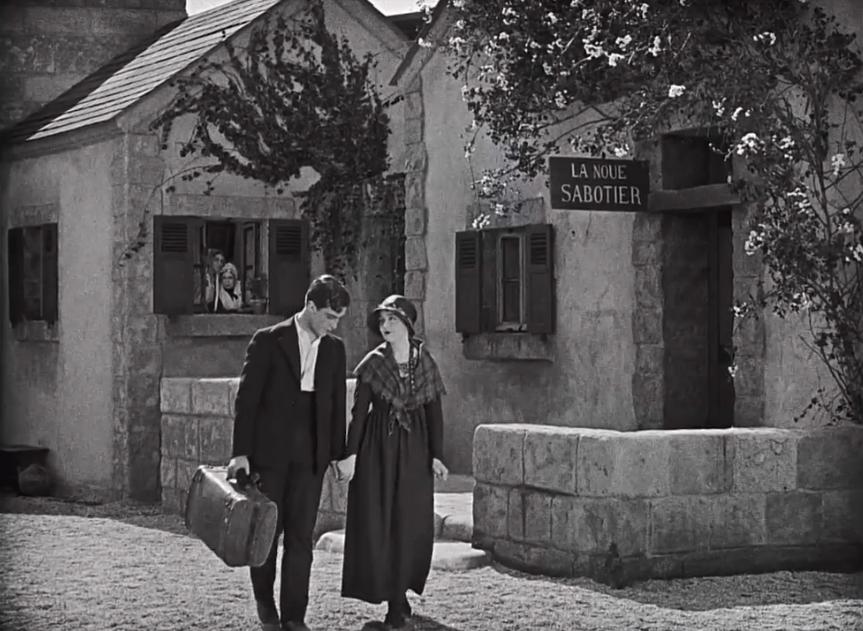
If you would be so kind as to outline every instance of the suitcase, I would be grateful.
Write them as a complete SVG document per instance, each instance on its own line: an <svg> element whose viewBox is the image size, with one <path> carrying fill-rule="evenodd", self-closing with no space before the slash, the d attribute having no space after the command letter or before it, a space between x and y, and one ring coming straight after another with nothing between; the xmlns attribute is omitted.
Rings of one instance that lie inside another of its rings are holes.
<svg viewBox="0 0 863 631"><path fill-rule="evenodd" d="M277 518L277 505L267 498L246 475L239 481L227 479L227 468L200 465L194 474L188 494L185 510L185 526L230 567L247 566L258 567L265 562L276 534Z"/></svg>

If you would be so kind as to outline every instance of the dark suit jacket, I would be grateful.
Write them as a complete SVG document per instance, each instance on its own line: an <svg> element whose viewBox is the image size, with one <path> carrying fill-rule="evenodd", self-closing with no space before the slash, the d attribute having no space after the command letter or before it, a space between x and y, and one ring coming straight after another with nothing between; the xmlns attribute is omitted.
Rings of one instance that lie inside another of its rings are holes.
<svg viewBox="0 0 863 631"><path fill-rule="evenodd" d="M300 391L300 360L295 320L291 318L273 326L256 331L248 345L235 403L232 456L244 455L249 456L252 468L263 467L286 469L290 436L289 425ZM326 334L320 341L314 375L316 412L315 427L316 446L314 455L315 469L320 472L333 460L345 457L346 357L344 344L340 338Z"/></svg>

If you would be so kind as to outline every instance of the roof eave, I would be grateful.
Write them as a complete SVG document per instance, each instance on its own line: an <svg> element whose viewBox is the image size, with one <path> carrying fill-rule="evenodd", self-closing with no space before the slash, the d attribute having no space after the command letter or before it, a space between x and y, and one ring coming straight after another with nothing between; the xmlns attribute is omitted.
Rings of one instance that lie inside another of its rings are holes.
<svg viewBox="0 0 863 631"><path fill-rule="evenodd" d="M57 153L90 145L120 136L125 132L118 126L116 120L110 119L106 121L71 130L34 139L24 139L3 147L0 157L0 162L7 163Z"/></svg>

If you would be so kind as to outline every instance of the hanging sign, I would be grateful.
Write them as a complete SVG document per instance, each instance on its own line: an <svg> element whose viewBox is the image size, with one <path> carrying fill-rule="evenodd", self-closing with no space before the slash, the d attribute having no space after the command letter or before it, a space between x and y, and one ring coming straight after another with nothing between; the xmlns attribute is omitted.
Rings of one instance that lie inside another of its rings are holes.
<svg viewBox="0 0 863 631"><path fill-rule="evenodd" d="M646 161L568 157L553 157L549 158L550 192L551 208L558 210L584 210L629 211L634 212L647 210L649 186L649 167Z"/></svg>

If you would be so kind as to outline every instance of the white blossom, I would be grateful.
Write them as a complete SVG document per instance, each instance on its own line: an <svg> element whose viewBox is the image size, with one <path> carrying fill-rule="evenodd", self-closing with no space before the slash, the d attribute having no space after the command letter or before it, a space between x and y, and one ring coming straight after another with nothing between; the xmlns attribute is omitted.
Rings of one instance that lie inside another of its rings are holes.
<svg viewBox="0 0 863 631"><path fill-rule="evenodd" d="M426 48L430 48L428 49L434 48L434 44L430 41L421 37L417 39L417 44L421 47Z"/></svg>
<svg viewBox="0 0 863 631"><path fill-rule="evenodd" d="M750 132L742 137L735 148L737 155L741 156L748 151L754 151L758 149L761 144L761 140L755 132Z"/></svg>
<svg viewBox="0 0 863 631"><path fill-rule="evenodd" d="M852 255L853 259L857 262L863 263L863 243L858 243L852 251Z"/></svg>
<svg viewBox="0 0 863 631"><path fill-rule="evenodd" d="M546 20L551 24L553 25L557 23L558 22L558 18L557 17L553 12L549 12L546 16Z"/></svg>
<svg viewBox="0 0 863 631"><path fill-rule="evenodd" d="M673 84L669 86L668 95L669 98L676 98L682 96L686 90L686 86L682 85Z"/></svg>
<svg viewBox="0 0 863 631"><path fill-rule="evenodd" d="M775 33L766 31L756 35L752 37L754 41L762 43L769 40L769 45L774 45L777 39Z"/></svg>
<svg viewBox="0 0 863 631"><path fill-rule="evenodd" d="M543 62L542 66L543 70L546 75L551 75L553 72L552 66L547 62Z"/></svg>
<svg viewBox="0 0 863 631"><path fill-rule="evenodd" d="M764 234L753 229L750 232L744 244L744 249L747 255L754 255L764 243Z"/></svg>
<svg viewBox="0 0 863 631"><path fill-rule="evenodd" d="M555 104L558 109L562 109L567 108L568 102L565 96L562 92L556 92L554 100Z"/></svg>
<svg viewBox="0 0 863 631"><path fill-rule="evenodd" d="M832 156L830 160L831 160L832 171L834 177L838 176L842 169L847 166L847 162L844 153L837 153Z"/></svg>
<svg viewBox="0 0 863 631"><path fill-rule="evenodd" d="M639 7L639 12L642 19L646 19L648 14L649 6L647 3L642 3Z"/></svg>
<svg viewBox="0 0 863 631"><path fill-rule="evenodd" d="M661 40L659 36L655 36L653 40L652 46L648 49L648 53L655 57L661 52Z"/></svg>
<svg viewBox="0 0 863 631"><path fill-rule="evenodd" d="M617 53L613 53L608 56L608 64L613 67L617 66L619 62L625 58L624 55Z"/></svg>
<svg viewBox="0 0 863 631"><path fill-rule="evenodd" d="M736 122L739 116L743 111L743 107L737 107L731 115L731 119Z"/></svg>
<svg viewBox="0 0 863 631"><path fill-rule="evenodd" d="M631 43L632 39L631 35L627 34L626 36L616 38L616 45L623 50Z"/></svg>
<svg viewBox="0 0 863 631"><path fill-rule="evenodd" d="M629 152L627 146L618 146L613 149L613 154L614 152L615 157L621 158L626 156Z"/></svg>
<svg viewBox="0 0 863 631"><path fill-rule="evenodd" d="M724 98L723 101L719 101L715 100L712 101L712 106L714 110L715 116L719 117L723 116L725 110L724 105Z"/></svg>

